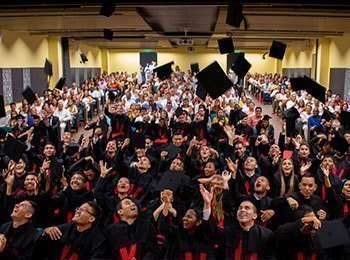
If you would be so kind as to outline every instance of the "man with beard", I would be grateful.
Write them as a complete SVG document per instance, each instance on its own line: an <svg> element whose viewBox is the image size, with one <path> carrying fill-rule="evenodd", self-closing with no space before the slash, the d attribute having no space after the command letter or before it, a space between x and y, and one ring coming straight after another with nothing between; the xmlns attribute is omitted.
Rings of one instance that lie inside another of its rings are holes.
<svg viewBox="0 0 350 260"><path fill-rule="evenodd" d="M63 247L58 254L60 255L60 259L72 259L77 256L80 259L99 259L105 257L106 248L105 239L97 223L101 213L100 209L96 202L92 201L88 201L75 209L75 213L72 222L57 226L49 227L44 230L44 234L48 235L51 240L60 242ZM54 258L54 255L50 256Z"/></svg>
<svg viewBox="0 0 350 260"><path fill-rule="evenodd" d="M33 201L25 200L15 205L11 215L12 221L6 223L0 227L0 259L31 259L32 255L34 251L37 240L39 236L39 232L35 228L32 223L36 210L36 205Z"/></svg>
<svg viewBox="0 0 350 260"><path fill-rule="evenodd" d="M126 198L120 201L117 207L117 212L121 221L107 227L104 233L109 244L110 252L114 259L156 259L157 246L156 245L156 230L149 220L142 220L138 215L138 208L132 199Z"/></svg>

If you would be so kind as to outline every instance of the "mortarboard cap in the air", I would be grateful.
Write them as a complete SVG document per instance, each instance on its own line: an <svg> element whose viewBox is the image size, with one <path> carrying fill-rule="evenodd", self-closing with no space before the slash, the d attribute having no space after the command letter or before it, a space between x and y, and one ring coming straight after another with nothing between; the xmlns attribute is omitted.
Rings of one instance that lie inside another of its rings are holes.
<svg viewBox="0 0 350 260"><path fill-rule="evenodd" d="M178 147L171 143L167 146L161 149L161 151L166 151L168 152L168 156L170 160L171 161L177 157L178 155L182 150L182 149Z"/></svg>
<svg viewBox="0 0 350 260"><path fill-rule="evenodd" d="M277 41L273 41L271 46L270 49L269 56L275 58L282 60L284 56L286 48L286 44Z"/></svg>
<svg viewBox="0 0 350 260"><path fill-rule="evenodd" d="M0 118L6 117L6 113L4 101L4 98L1 94L0 97Z"/></svg>
<svg viewBox="0 0 350 260"><path fill-rule="evenodd" d="M80 147L78 143L70 142L68 144L67 150L66 154L70 156L75 154L75 153L79 151L79 147Z"/></svg>
<svg viewBox="0 0 350 260"><path fill-rule="evenodd" d="M8 135L6 141L5 140L4 151L5 155L7 155L11 160L12 158L17 164L24 154L24 152L27 147L26 145L12 136L10 135Z"/></svg>
<svg viewBox="0 0 350 260"><path fill-rule="evenodd" d="M155 73L157 73L157 77L162 80L169 78L169 76L173 73L172 66L174 64L173 60L172 62L170 62L161 66L154 68L153 71Z"/></svg>
<svg viewBox="0 0 350 260"><path fill-rule="evenodd" d="M197 74L197 78L202 87L207 91L210 96L214 99L218 98L220 96L233 86L233 84L222 69L217 61L216 61L211 64L202 70Z"/></svg>
<svg viewBox="0 0 350 260"><path fill-rule="evenodd" d="M315 98L319 100L320 102L325 103L325 98L326 90L323 86L316 82L312 79L306 76L302 77L296 78L291 78L291 85L293 90L296 91L301 90L305 90L311 95Z"/></svg>
<svg viewBox="0 0 350 260"><path fill-rule="evenodd" d="M195 63L191 64L191 69L192 73L198 73L199 71L199 64L198 63Z"/></svg>
<svg viewBox="0 0 350 260"><path fill-rule="evenodd" d="M53 74L52 70L52 66L51 62L47 59L45 61L44 67L44 71L46 75L52 76Z"/></svg>
<svg viewBox="0 0 350 260"><path fill-rule="evenodd" d="M244 78L244 77L248 72L251 67L251 64L245 59L243 55L239 55L235 62L233 64L231 68L234 72L239 78Z"/></svg>
<svg viewBox="0 0 350 260"><path fill-rule="evenodd" d="M177 118L181 116L183 112L182 106L181 108L180 106L175 110L175 114Z"/></svg>
<svg viewBox="0 0 350 260"><path fill-rule="evenodd" d="M199 82L197 82L196 89L196 94L201 100L205 101L208 94L208 93Z"/></svg>
<svg viewBox="0 0 350 260"><path fill-rule="evenodd" d="M130 137L131 141L132 144L134 148L145 148L145 136L143 134L137 133L132 133Z"/></svg>
<svg viewBox="0 0 350 260"><path fill-rule="evenodd" d="M300 117L300 113L298 111L295 107L291 107L291 108L283 112L283 115L286 121L286 136L289 137L294 137L296 133L295 132L295 124L296 120Z"/></svg>
<svg viewBox="0 0 350 260"><path fill-rule="evenodd" d="M58 81L55 86L55 89L63 90L61 89L65 86L66 80L66 78L65 77L61 77Z"/></svg>
<svg viewBox="0 0 350 260"><path fill-rule="evenodd" d="M320 252L326 249L335 247L349 244L350 242L349 232L342 221L337 219L337 220L324 221L322 224L321 228L316 231L316 233L311 235L314 247L315 247L316 252Z"/></svg>
<svg viewBox="0 0 350 260"><path fill-rule="evenodd" d="M175 171L167 170L162 176L160 180L156 186L156 190L158 191L162 191L166 189L173 191L174 194L177 190L178 190L182 183L184 179L184 175L183 172L179 171Z"/></svg>
<svg viewBox="0 0 350 260"><path fill-rule="evenodd" d="M243 112L241 108L237 108L239 109L232 110L230 111L229 118L229 124L232 125L236 126L239 121L248 116L247 115L247 114Z"/></svg>
<svg viewBox="0 0 350 260"><path fill-rule="evenodd" d="M235 52L234 51L233 39L230 37L228 38L219 39L217 40L220 52L220 54L223 54Z"/></svg>
<svg viewBox="0 0 350 260"><path fill-rule="evenodd" d="M30 87L31 86L27 86L25 90L22 92L22 96L27 100L29 104L33 104L36 99L36 95L35 94Z"/></svg>

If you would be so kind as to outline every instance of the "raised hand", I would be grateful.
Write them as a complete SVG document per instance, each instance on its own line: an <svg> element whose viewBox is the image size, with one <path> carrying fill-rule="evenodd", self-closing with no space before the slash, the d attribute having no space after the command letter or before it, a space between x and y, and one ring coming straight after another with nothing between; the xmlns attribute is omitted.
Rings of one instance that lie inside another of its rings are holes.
<svg viewBox="0 0 350 260"><path fill-rule="evenodd" d="M211 187L210 192L206 189L204 187L201 183L199 186L200 190L200 192L202 196L204 203L204 208L210 208L211 202L213 198L214 188L215 187Z"/></svg>
<svg viewBox="0 0 350 260"><path fill-rule="evenodd" d="M107 175L112 169L112 167L108 168L107 167L107 163L102 164L104 163L101 160L100 165L100 169L101 173L100 176L101 178L105 178Z"/></svg>
<svg viewBox="0 0 350 260"><path fill-rule="evenodd" d="M237 172L238 166L238 159L237 159L234 164L231 159L232 158L226 158L225 160L228 168L232 173L232 178L235 178Z"/></svg>

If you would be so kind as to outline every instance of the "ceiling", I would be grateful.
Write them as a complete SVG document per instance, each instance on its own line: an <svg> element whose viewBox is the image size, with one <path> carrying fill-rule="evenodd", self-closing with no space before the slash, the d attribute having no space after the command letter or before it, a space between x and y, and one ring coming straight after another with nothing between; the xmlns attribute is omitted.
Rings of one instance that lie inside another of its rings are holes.
<svg viewBox="0 0 350 260"><path fill-rule="evenodd" d="M192 0L180 5L173 1L154 0L149 2L118 0L116 10L111 17L99 16L100 1L84 1L84 5L79 1L58 1L52 0L47 3L43 0L39 1L11 1L11 6L6 0L2 0L0 7L0 28L21 32L26 32L32 35L49 35L69 37L92 46L111 49L174 49L179 47L182 39L186 39L195 46L201 46L209 50L217 48L217 39L232 36L234 40L235 48L249 50L265 50L269 48L273 39L284 42L288 45L303 44L309 40L324 37L350 35L350 4L337 4L339 1L334 1L330 4L323 1L298 1L256 1L252 0L244 1L244 13L249 24L248 30L244 30L243 25L239 29L226 24L227 8L227 1L204 1ZM110 41L103 38L103 28L112 29L114 40Z"/></svg>

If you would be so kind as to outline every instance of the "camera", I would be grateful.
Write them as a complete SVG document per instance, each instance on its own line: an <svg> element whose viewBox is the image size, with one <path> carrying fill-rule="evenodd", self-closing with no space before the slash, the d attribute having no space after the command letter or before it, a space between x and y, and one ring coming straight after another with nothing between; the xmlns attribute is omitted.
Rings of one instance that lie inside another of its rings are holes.
<svg viewBox="0 0 350 260"><path fill-rule="evenodd" d="M260 142L261 142L263 138L260 136L256 139Z"/></svg>

